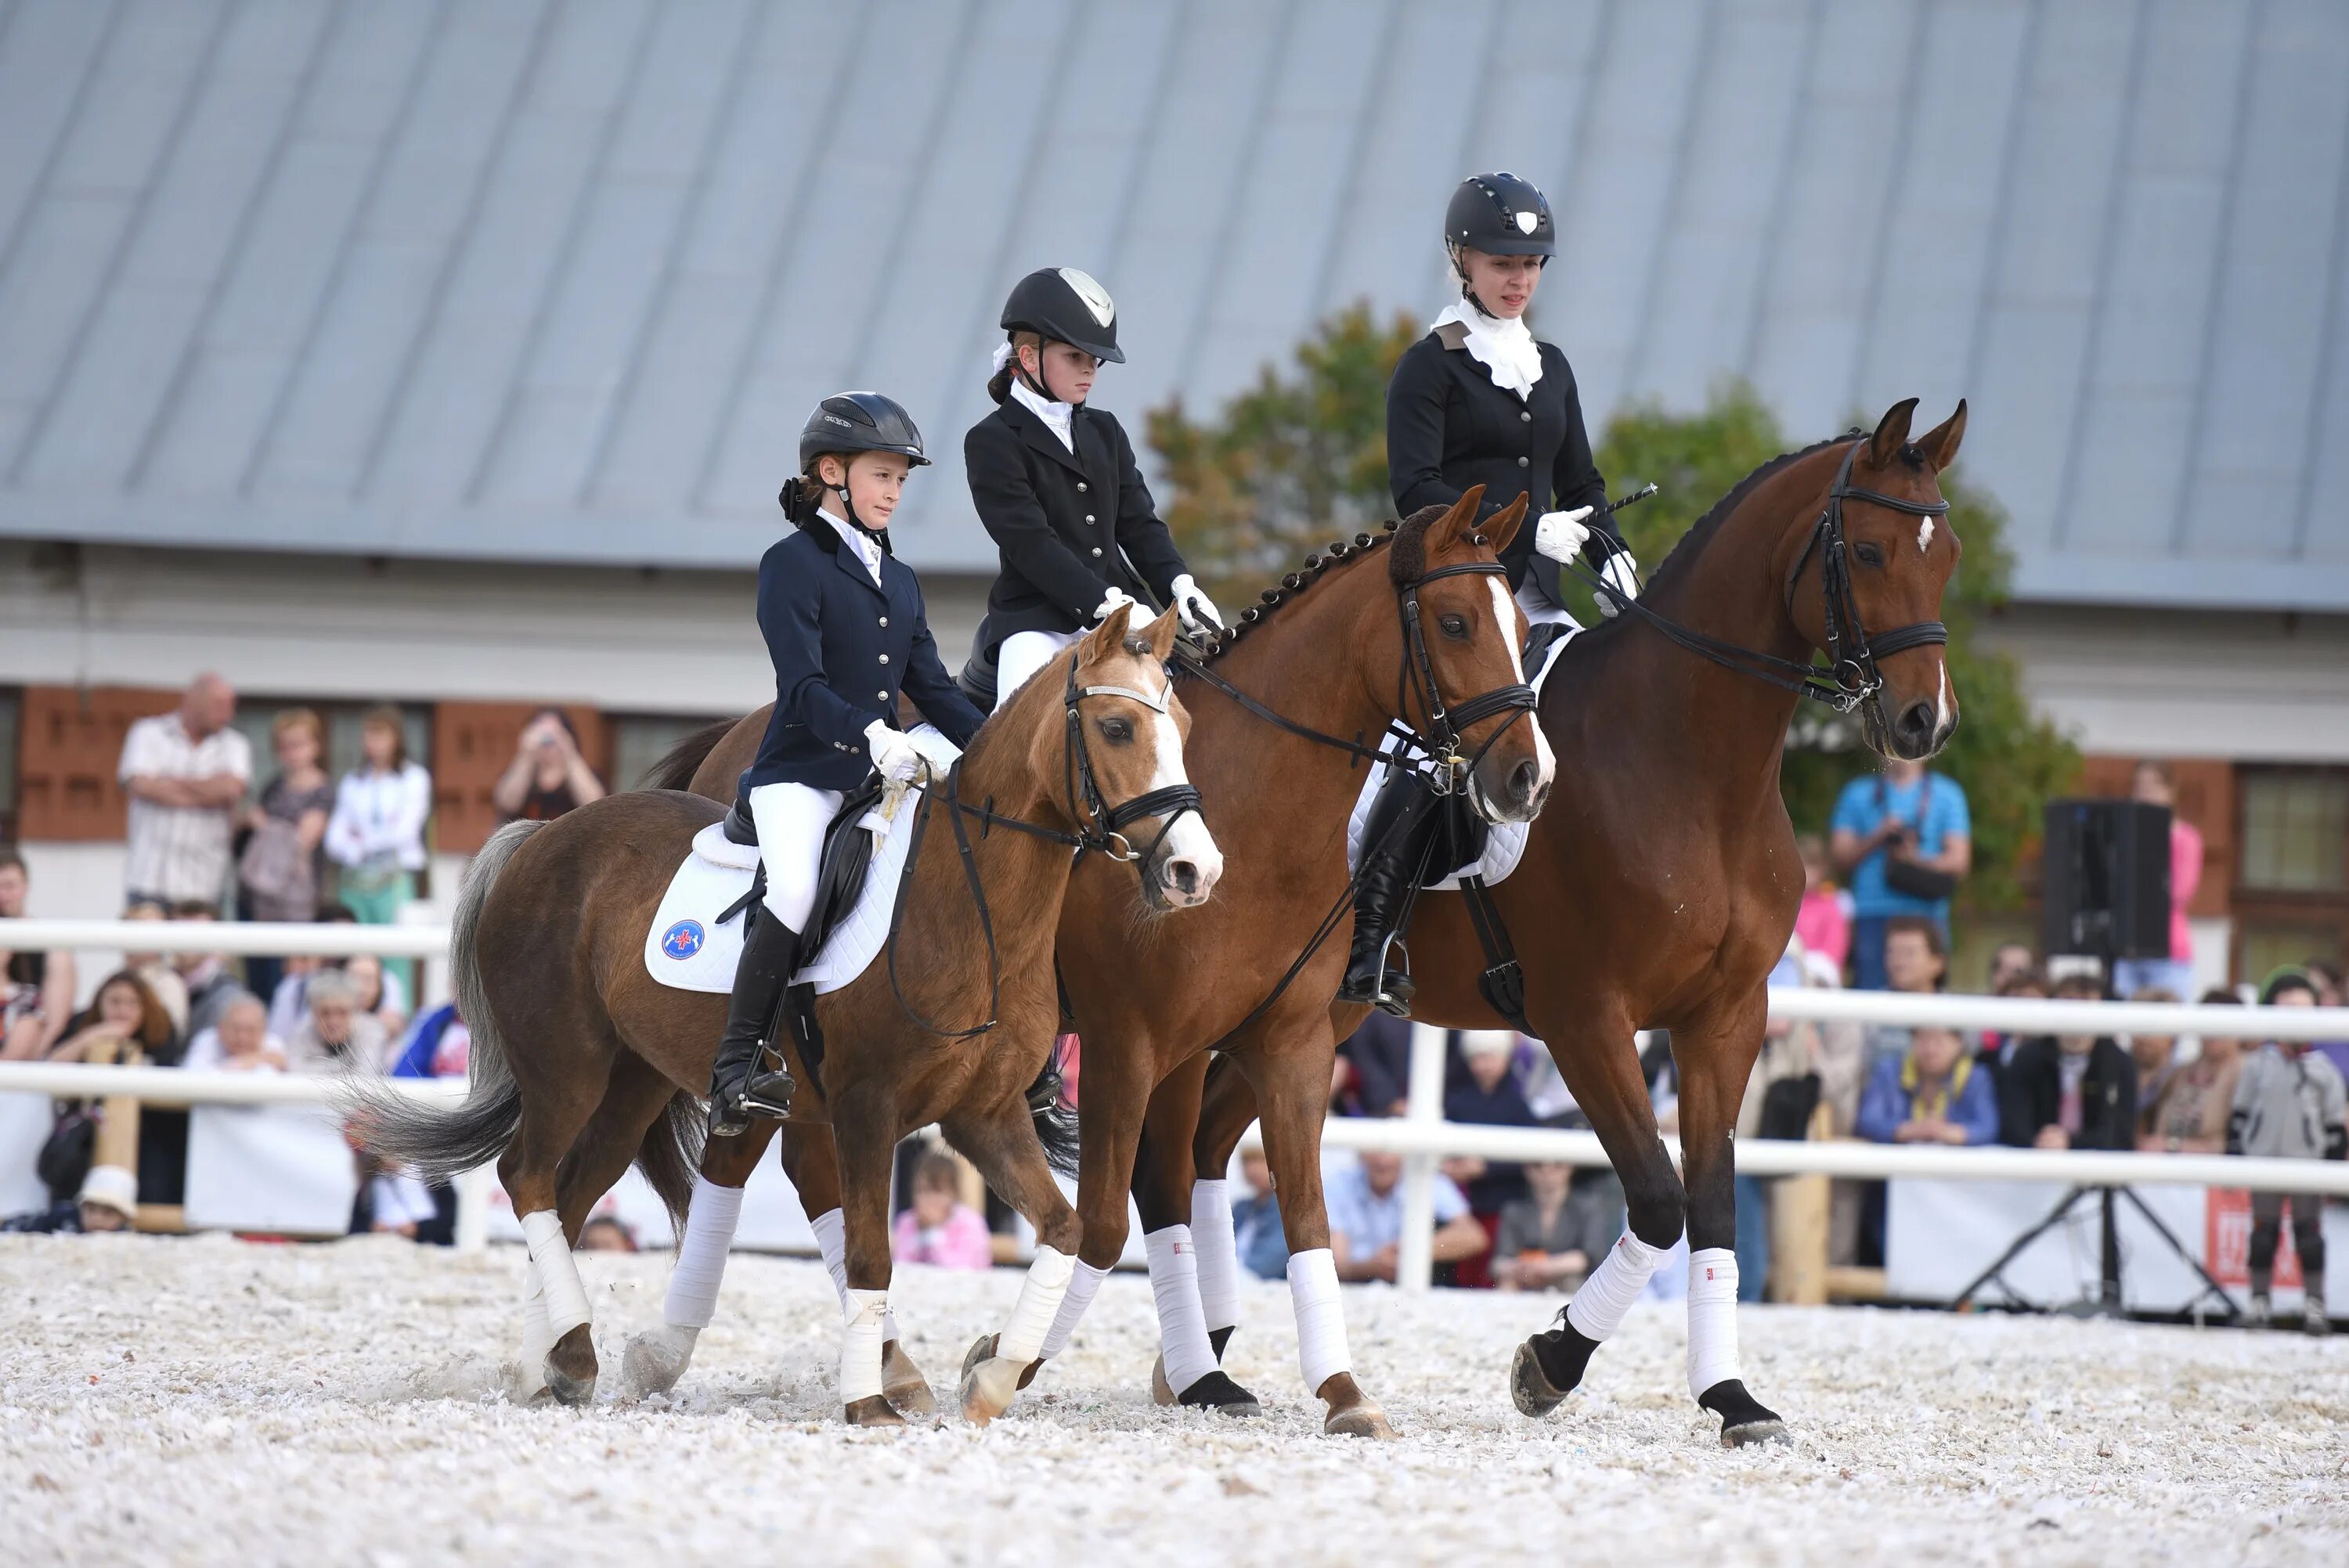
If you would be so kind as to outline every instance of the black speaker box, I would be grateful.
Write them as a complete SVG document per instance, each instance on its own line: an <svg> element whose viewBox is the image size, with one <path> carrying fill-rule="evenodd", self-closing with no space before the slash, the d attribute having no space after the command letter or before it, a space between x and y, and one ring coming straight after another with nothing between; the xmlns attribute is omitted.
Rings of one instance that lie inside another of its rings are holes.
<svg viewBox="0 0 2349 1568"><path fill-rule="evenodd" d="M2169 957L2169 836L2171 814L2168 808L2112 799L2067 799L2050 802L2045 808L2044 902L2044 950L2048 954L2089 955L2106 960Z"/></svg>

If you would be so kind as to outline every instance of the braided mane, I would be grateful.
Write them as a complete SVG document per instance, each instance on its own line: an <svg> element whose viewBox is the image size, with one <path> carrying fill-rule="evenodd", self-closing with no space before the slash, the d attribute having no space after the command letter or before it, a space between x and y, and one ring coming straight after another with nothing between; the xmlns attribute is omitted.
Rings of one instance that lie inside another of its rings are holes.
<svg viewBox="0 0 2349 1568"><path fill-rule="evenodd" d="M1299 570L1285 575L1221 632L1206 640L1202 648L1202 662L1211 663L1235 646L1245 635L1263 625L1276 609L1302 593L1322 578L1330 569L1390 545L1389 573L1399 583L1416 581L1425 571L1425 536L1427 529L1447 513L1445 507L1430 505L1405 520L1387 520L1378 533L1360 532L1350 541L1340 540L1306 555Z"/></svg>

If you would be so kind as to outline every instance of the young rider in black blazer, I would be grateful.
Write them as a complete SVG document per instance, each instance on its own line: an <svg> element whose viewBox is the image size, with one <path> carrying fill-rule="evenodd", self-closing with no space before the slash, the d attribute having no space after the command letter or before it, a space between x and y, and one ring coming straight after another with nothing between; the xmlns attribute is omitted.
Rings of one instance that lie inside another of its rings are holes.
<svg viewBox="0 0 2349 1568"><path fill-rule="evenodd" d="M1141 475L1131 443L1116 418L1087 401L1100 364L1124 361L1116 341L1115 306L1107 293L1083 272L1064 268L1033 272L1013 287L1000 320L1007 335L988 388L999 407L971 428L966 438L966 469L977 513L1001 552L976 665L994 664L998 702L1122 602L1174 607L1195 635L1220 626L1223 618L1189 573Z"/></svg>

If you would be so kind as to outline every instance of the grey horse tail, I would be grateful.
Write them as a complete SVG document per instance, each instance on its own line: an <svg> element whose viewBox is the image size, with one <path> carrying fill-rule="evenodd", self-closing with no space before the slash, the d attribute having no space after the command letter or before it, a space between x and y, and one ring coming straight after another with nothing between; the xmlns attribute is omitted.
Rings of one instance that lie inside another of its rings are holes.
<svg viewBox="0 0 2349 1568"><path fill-rule="evenodd" d="M348 1110L361 1123L365 1146L380 1156L409 1167L428 1181L446 1181L493 1160L507 1149L521 1123L522 1103L478 964L477 943L482 910L503 867L543 822L517 820L494 833L469 866L451 923L450 947L451 987L458 1013L471 1033L467 1099L446 1110L393 1094L380 1083L353 1085Z"/></svg>

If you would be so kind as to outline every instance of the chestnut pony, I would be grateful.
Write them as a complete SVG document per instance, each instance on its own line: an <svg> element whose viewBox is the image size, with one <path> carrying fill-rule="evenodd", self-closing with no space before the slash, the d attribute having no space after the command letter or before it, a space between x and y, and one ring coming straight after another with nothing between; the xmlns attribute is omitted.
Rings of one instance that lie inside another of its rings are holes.
<svg viewBox="0 0 2349 1568"><path fill-rule="evenodd" d="M933 1121L1038 1232L1038 1256L1002 1340L1039 1343L1066 1292L1081 1223L1053 1181L1024 1093L1046 1063L1058 1024L1051 935L1074 863L1091 870L1101 917L1128 926L1142 918L1136 883L1158 909L1204 901L1222 871L1220 854L1193 810L1181 750L1187 719L1165 666L1177 628L1173 614L1135 633L1123 606L989 719L943 782L894 800L895 831L914 831L894 951L816 1006L828 1047L816 1072L792 1053L801 1089L793 1117L830 1130L844 1204L847 1280L841 1388L850 1423L897 1425L882 1377L882 1331L891 1267L887 1202L894 1148L904 1136ZM469 1099L447 1112L360 1091L368 1146L432 1174L466 1169L493 1155L531 1245L523 1365L567 1404L590 1399L599 1373L571 1245L593 1204L636 1160L679 1212L700 1125L694 1098L707 1082L728 998L662 986L646 971L645 934L693 836L723 815L714 800L672 790L615 794L546 823L514 823L494 834L470 871L452 924L452 986L472 1036ZM1030 1357L1006 1358L965 1378L964 1413L984 1422L1008 1405ZM1071 856L1080 841L1109 852Z"/></svg>
<svg viewBox="0 0 2349 1568"><path fill-rule="evenodd" d="M1490 892L1524 965L1525 1010L1626 1185L1630 1237L1648 1249L1669 1249L1685 1230L1692 1255L1734 1248L1733 1127L1765 1026L1767 975L1786 949L1805 882L1779 784L1781 755L1798 697L1790 676L1819 649L1851 666L1834 699L1857 714L1865 743L1886 757L1924 758L1944 747L1959 722L1937 616L1960 552L1936 479L1957 456L1967 410L1911 442L1912 398L1891 407L1872 434L1835 439L1766 462L1696 523L1655 575L1639 603L1714 645L1711 656L1631 610L1570 643L1543 686L1538 722L1565 765L1516 871ZM1733 1265L1692 1256L1690 1390L1733 1445L1779 1437L1784 1424L1744 1388L1735 1345ZM1423 894L1409 929L1416 1020L1452 1029L1508 1027L1475 984L1487 961L1461 892ZM1149 1154L1166 1167L1135 1182L1146 1226L1158 1193L1182 1191L1195 1171L1220 1177L1257 1107L1247 1076L1216 1067L1195 1134L1174 1099L1200 1078L1169 1079L1154 1106ZM1546 1414L1576 1387L1616 1308L1578 1301L1577 1312L1520 1346L1511 1371L1512 1397L1526 1415ZM1663 1145L1631 1036L1639 1028L1668 1028L1679 1076L1680 1171ZM1368 1009L1333 1007L1337 1036L1350 1035ZM1610 1262L1623 1284L1652 1256ZM1741 650L1767 656L1735 669L1722 656Z"/></svg>
<svg viewBox="0 0 2349 1568"><path fill-rule="evenodd" d="M1547 746L1526 718L1530 701L1517 652L1526 630L1496 562L1524 516L1521 500L1478 526L1475 492L1314 555L1214 645L1180 683L1194 720L1186 755L1231 867L1212 906L1174 920L1136 922L1108 866L1079 866L1058 915L1058 954L1068 1006L1083 1044L1079 1209L1085 1223L1081 1269L1041 1355L1056 1353L1127 1237L1127 1195L1139 1148L1160 1136L1144 1113L1162 1079L1181 1076L1185 1155L1199 1102L1195 1065L1215 1048L1237 1064L1265 1107L1264 1139L1292 1253L1330 1256L1319 1150L1335 1052L1329 1006L1346 961L1347 819L1365 778L1366 758L1397 725L1425 739L1450 732L1455 779L1488 820L1529 821L1541 808L1553 772ZM1326 1402L1326 1429L1384 1436L1389 1423L1356 1381L1347 1357L1333 1274L1296 1285L1308 1387ZM683 744L656 777L728 799L765 725L764 711ZM1241 1412L1257 1405L1218 1369L1205 1325L1190 1321L1168 1345L1184 1402ZM783 1140L783 1161L812 1217L835 1201L832 1153L819 1128L791 1126ZM1143 1209L1156 1275L1195 1264L1187 1239L1188 1166L1179 1191ZM712 1141L702 1172L714 1184L738 1187L755 1166L774 1125L762 1122L743 1138ZM894 1347L890 1360L911 1394L919 1377ZM972 1354L982 1362L997 1348L982 1338Z"/></svg>

